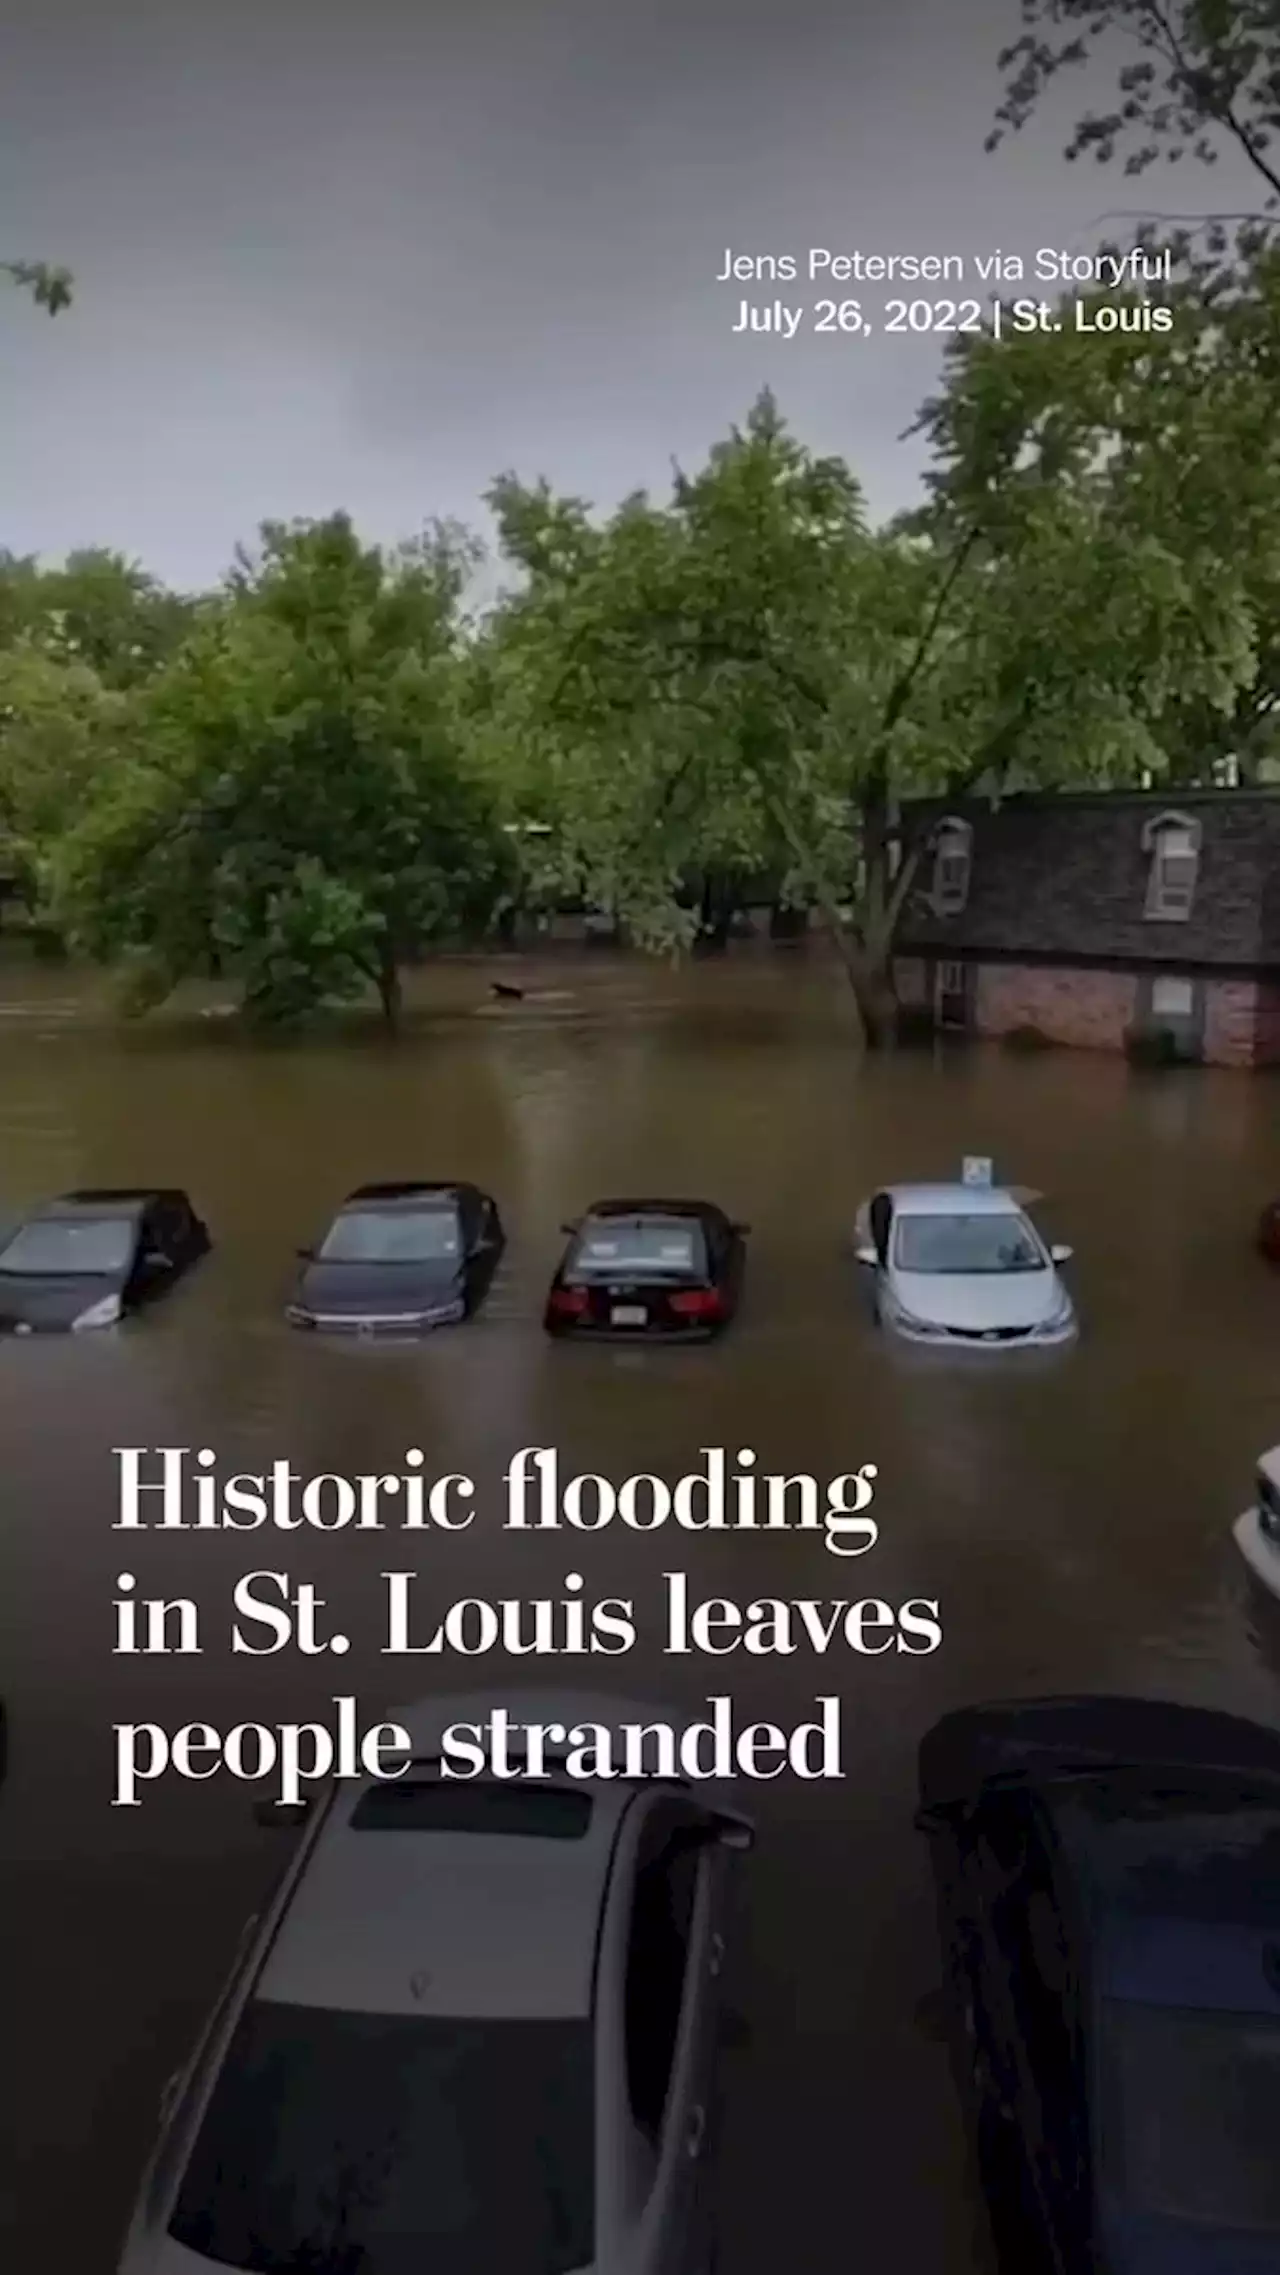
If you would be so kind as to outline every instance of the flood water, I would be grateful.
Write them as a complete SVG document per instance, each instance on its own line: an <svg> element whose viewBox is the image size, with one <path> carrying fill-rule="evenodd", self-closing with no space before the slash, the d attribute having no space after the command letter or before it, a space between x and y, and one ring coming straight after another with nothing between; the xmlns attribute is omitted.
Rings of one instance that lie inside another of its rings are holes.
<svg viewBox="0 0 1280 2275"><path fill-rule="evenodd" d="M1113 1687L1280 1715L1279 1608L1252 1593L1229 1536L1259 1451L1280 1437L1280 1285L1250 1253L1255 1211L1280 1185L1279 1091L1268 1079L1209 1072L1144 1075L1087 1055L1015 1060L987 1048L859 1061L837 977L809 959L745 959L674 973L589 957L521 975L552 999L490 1004L487 967L458 963L422 981L411 1035L249 1048L213 1022L119 1034L97 1020L64 973L9 966L0 980L0 1210L78 1183L182 1183L214 1229L216 1253L163 1307L119 1334L0 1345L0 1685L10 1716L10 1776L0 1801L0 2031L13 2111L0 2140L3 2264L108 2275L158 2102L282 1857L243 1784L162 1782L136 1810L110 1808L112 1722L304 1718L354 1690L375 1718L427 1689L557 1679L557 1668L380 1657L381 1570L417 1564L425 1597L558 1595L566 1572L636 1601L642 1640L628 1658L559 1664L562 1681L689 1703L731 1689L741 1720L801 1721L819 1693L844 1699L845 1780L755 1786L745 1987L751 2042L736 2054L722 2171L724 2275L802 2264L809 2275L897 2264L954 2275L983 2267L944 2060L914 2012L938 1977L922 1840L912 1829L914 1747L938 1713L985 1695ZM1045 1231L1074 1245L1082 1344L1056 1363L911 1367L879 1344L860 1308L848 1243L856 1203L879 1179L954 1174L963 1152L991 1153L1005 1177L1041 1190ZM293 1256L352 1184L395 1175L470 1176L500 1197L510 1245L486 1314L420 1349L330 1348L282 1324ZM709 1195L753 1226L745 1310L720 1347L652 1355L551 1347L538 1326L561 1220L603 1193L661 1190ZM867 1558L839 1560L813 1535L512 1536L499 1531L498 1477L517 1447L553 1444L568 1472L684 1474L705 1445L754 1448L759 1469L834 1475L877 1463L880 1543ZM286 1456L302 1473L392 1471L419 1445L431 1470L470 1473L490 1518L455 1538L339 1534L115 1535L116 1445L213 1447L227 1473ZM937 1598L946 1638L934 1657L662 1659L660 1574L679 1564L697 1595ZM230 1586L258 1566L314 1581L354 1640L346 1660L232 1657L224 1645ZM202 1657L113 1657L110 1606L122 1568L145 1596L194 1596L206 1620Z"/></svg>

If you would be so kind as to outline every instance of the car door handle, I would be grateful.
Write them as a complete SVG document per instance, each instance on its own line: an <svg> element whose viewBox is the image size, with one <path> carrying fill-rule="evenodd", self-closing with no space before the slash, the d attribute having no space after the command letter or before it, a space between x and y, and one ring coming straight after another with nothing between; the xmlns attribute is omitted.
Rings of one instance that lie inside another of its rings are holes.
<svg viewBox="0 0 1280 2275"><path fill-rule="evenodd" d="M722 1971L725 1955L725 1944L723 1936L715 1932L711 1937L709 1959L709 1971L712 1977L718 1977Z"/></svg>
<svg viewBox="0 0 1280 2275"><path fill-rule="evenodd" d="M706 2112L704 2107L699 2105L691 2112L686 2130L685 2142L686 2154L690 2160L697 2160L702 2152L706 2135Z"/></svg>

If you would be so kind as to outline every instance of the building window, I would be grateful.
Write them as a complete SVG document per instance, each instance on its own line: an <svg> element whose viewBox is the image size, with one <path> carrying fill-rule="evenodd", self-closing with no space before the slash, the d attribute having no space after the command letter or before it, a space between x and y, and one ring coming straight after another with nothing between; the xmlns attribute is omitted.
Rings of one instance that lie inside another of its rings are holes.
<svg viewBox="0 0 1280 2275"><path fill-rule="evenodd" d="M1194 1006L1194 989L1192 980L1184 977L1160 976L1152 980L1151 1011L1154 1018L1191 1018Z"/></svg>
<svg viewBox="0 0 1280 2275"><path fill-rule="evenodd" d="M1182 814L1166 812L1147 824L1143 834L1143 847L1150 860L1145 909L1146 919L1165 921L1186 921L1192 912L1197 884L1201 842L1200 824Z"/></svg>
<svg viewBox="0 0 1280 2275"><path fill-rule="evenodd" d="M942 916L958 914L964 910L968 900L972 859L972 831L968 822L949 816L939 826L934 840L931 900L935 913Z"/></svg>

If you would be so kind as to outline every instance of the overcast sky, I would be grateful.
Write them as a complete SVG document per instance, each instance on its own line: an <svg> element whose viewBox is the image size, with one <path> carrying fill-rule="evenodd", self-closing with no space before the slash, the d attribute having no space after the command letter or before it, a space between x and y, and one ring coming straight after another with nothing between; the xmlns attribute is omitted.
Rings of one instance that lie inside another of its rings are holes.
<svg viewBox="0 0 1280 2275"><path fill-rule="evenodd" d="M1082 88L996 156L982 150L999 85L995 53L1017 29L1017 0L788 0L454 0L215 0L0 0L0 254L65 262L77 275L76 307L52 323L15 293L0 294L0 546L52 555L94 542L124 549L179 586L212 580L261 519L347 509L371 538L407 535L436 513L481 524L480 492L506 466L607 504L634 486L664 487L673 455L692 465L767 381L804 439L850 458L878 515L913 497L921 458L897 439L935 376L938 341L800 333L790 340L732 333L741 296L812 307L821 287L717 284L725 252L942 252L1091 247L1106 209L1143 202L1118 172L1067 166L1059 153ZM882 317L885 288L837 287Z"/></svg>

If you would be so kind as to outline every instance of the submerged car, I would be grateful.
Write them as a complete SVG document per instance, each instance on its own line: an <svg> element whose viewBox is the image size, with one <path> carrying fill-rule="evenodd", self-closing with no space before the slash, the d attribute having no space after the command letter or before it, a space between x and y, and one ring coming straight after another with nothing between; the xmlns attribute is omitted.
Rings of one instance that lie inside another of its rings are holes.
<svg viewBox="0 0 1280 2275"><path fill-rule="evenodd" d="M713 1203L666 1199L616 1199L596 1202L581 1219L562 1228L571 1238L549 1290L544 1317L545 1330L556 1336L704 1341L722 1332L737 1312L744 1274L747 1226L733 1221Z"/></svg>
<svg viewBox="0 0 1280 2275"><path fill-rule="evenodd" d="M505 1234L496 1200L469 1182L402 1182L365 1185L348 1196L318 1246L300 1251L305 1264L285 1315L297 1327L341 1332L411 1334L468 1320L482 1305L505 1247Z"/></svg>
<svg viewBox="0 0 1280 2275"><path fill-rule="evenodd" d="M23 1334L105 1328L115 1324L128 1312L168 1290L211 1246L209 1231L184 1192L174 1189L83 1189L45 1203L18 1226L0 1250L0 1332Z"/></svg>
<svg viewBox="0 0 1280 2275"><path fill-rule="evenodd" d="M1057 1269L1073 1255L1069 1246L1046 1246L1017 1194L1007 1188L964 1182L901 1184L878 1191L860 1214L857 1261L875 1275L875 1309L879 1324L907 1341L970 1347L1046 1346L1070 1342L1078 1332L1075 1307Z"/></svg>
<svg viewBox="0 0 1280 2275"><path fill-rule="evenodd" d="M1227 1714L1130 1698L1064 1698L995 1705L951 1713L925 1736L920 1753L920 1826L928 1834L938 1897L951 2049L1002 2268L1014 2275L1278 2275L1280 2254L1280 1734Z"/></svg>
<svg viewBox="0 0 1280 2275"><path fill-rule="evenodd" d="M1234 1536L1241 1553L1256 1578L1275 1595L1280 1596L1280 1445L1261 1456L1257 1465L1255 1501L1235 1522Z"/></svg>
<svg viewBox="0 0 1280 2275"><path fill-rule="evenodd" d="M512 1699L436 1698L399 1717L415 1756L399 1779L336 1782L314 1810L266 1913L249 1924L233 1974L189 2064L165 2089L161 2138L145 2178L121 2262L121 2275L197 2275L198 2269L352 2269L364 2275L493 2275L520 2268L569 2275L710 2275L715 2253L709 2173L718 2103L725 1954L741 1852L753 1842L750 1822L676 1783L569 1777L553 1749L537 1779L440 1778L443 1733L456 1721L483 1723L500 1704L515 1723L551 1712L566 1725L671 1718L614 1700L536 1692ZM258 1816L286 1821L302 1811L267 1804Z"/></svg>

